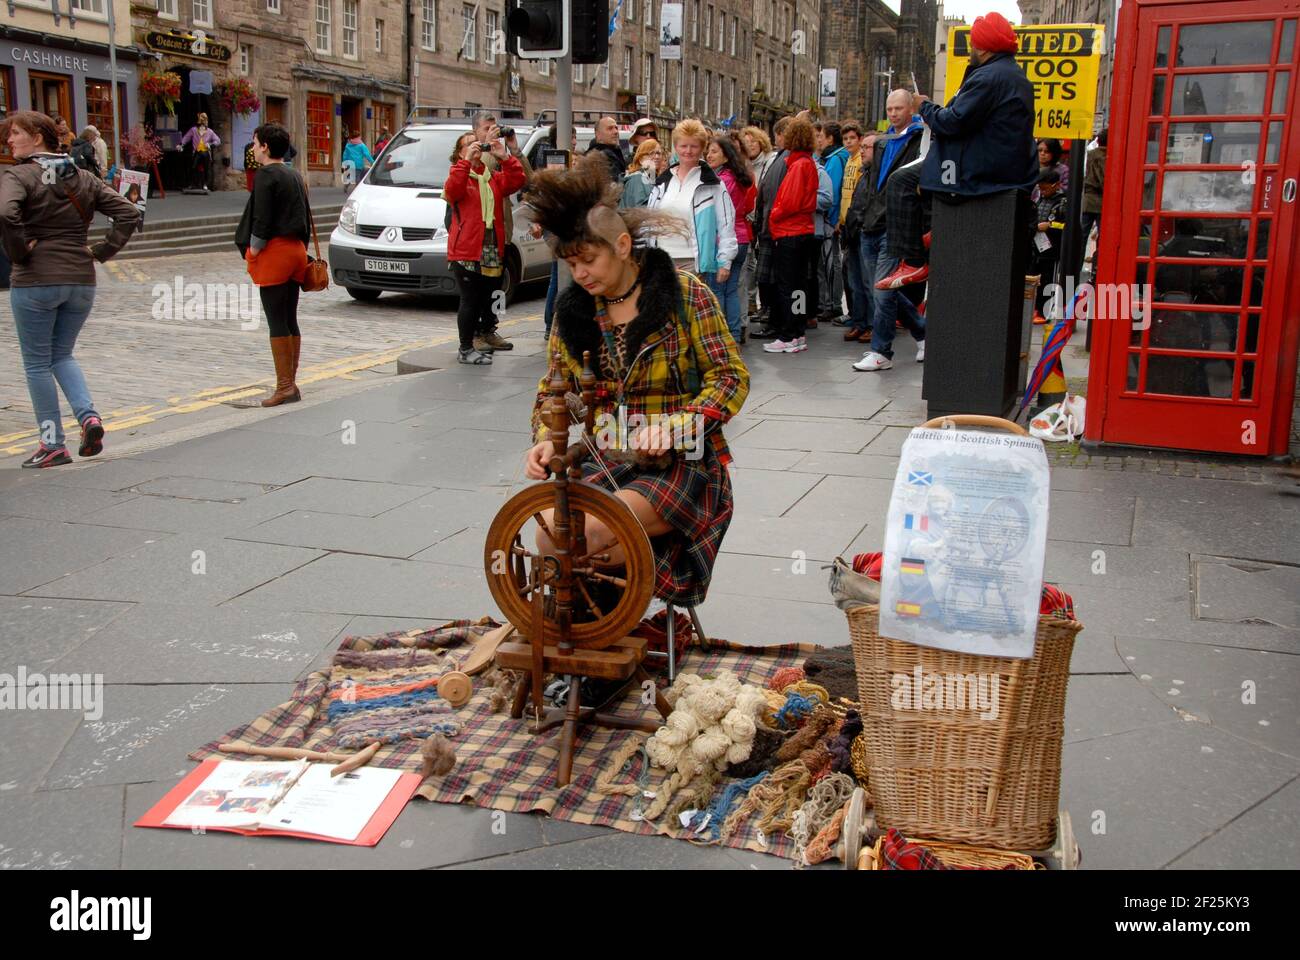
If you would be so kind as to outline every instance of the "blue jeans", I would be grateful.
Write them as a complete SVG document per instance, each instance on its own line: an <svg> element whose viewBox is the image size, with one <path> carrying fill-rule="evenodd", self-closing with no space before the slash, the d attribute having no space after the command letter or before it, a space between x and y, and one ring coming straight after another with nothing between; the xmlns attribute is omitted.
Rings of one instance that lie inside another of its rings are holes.
<svg viewBox="0 0 1300 960"><path fill-rule="evenodd" d="M56 380L71 406L78 422L97 415L82 370L72 355L77 338L89 314L95 295L95 285L66 284L10 288L10 298L30 395L43 445L53 448L61 447L65 440Z"/></svg>
<svg viewBox="0 0 1300 960"><path fill-rule="evenodd" d="M865 232L861 234L856 252L854 268L861 290L860 296L855 290L854 311L851 322L851 328L860 333L872 329L876 311L876 299L877 293L874 289L874 284L877 277L877 264L884 247L885 237L884 231L870 233ZM849 266L848 259L845 267Z"/></svg>
<svg viewBox="0 0 1300 960"><path fill-rule="evenodd" d="M731 264L729 276L726 282L718 282L716 273L705 274L710 288L715 294L724 313L728 328L736 342L740 342L742 318L739 291L741 273L747 256L748 244L740 244L735 258Z"/></svg>
<svg viewBox="0 0 1300 960"><path fill-rule="evenodd" d="M925 340L925 318L919 314L914 304L899 290L877 290L873 288L874 302L873 334L871 341L871 351L892 359L892 344L894 339L896 323L901 313L902 322L917 342ZM896 269L900 261L897 257L891 257L886 248L886 234L882 233L878 236L880 246L874 280L880 280Z"/></svg>
<svg viewBox="0 0 1300 960"><path fill-rule="evenodd" d="M558 261L552 261L550 279L545 302L544 313L545 335L549 341L555 304L558 293Z"/></svg>

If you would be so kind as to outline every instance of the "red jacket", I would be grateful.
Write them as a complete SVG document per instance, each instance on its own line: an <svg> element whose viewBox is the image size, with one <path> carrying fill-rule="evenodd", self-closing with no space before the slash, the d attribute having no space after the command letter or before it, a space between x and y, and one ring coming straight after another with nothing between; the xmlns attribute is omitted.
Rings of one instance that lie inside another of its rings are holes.
<svg viewBox="0 0 1300 960"><path fill-rule="evenodd" d="M735 213L735 231L738 244L747 244L752 242L752 230L746 216L753 210L756 196L756 187L753 183L748 187L742 187L728 168L724 166L717 171L720 179L731 197Z"/></svg>
<svg viewBox="0 0 1300 960"><path fill-rule="evenodd" d="M443 199L453 208L448 240L448 260L479 261L481 257L485 230L485 225L481 215L478 181L470 177L470 163L462 159L454 164L444 185ZM500 163L500 167L491 177L490 186L495 196L494 213L495 237L499 254L503 257L506 241L503 208L509 196L525 186L525 174L518 159L508 154ZM477 172L484 170L481 161Z"/></svg>
<svg viewBox="0 0 1300 960"><path fill-rule="evenodd" d="M818 178L816 169L810 153L801 151L789 153L786 160L787 170L775 198L769 219L769 230L773 239L812 235L815 231L814 218L817 202Z"/></svg>

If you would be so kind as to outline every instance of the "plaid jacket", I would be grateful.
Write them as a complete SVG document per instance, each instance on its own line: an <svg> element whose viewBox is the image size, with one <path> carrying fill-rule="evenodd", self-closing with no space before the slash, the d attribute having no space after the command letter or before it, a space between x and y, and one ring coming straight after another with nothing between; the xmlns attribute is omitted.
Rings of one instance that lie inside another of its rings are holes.
<svg viewBox="0 0 1300 960"><path fill-rule="evenodd" d="M558 300L548 353L550 357L547 374L540 381L532 418L533 436L538 443L549 433L541 419L542 405L550 397L549 383L558 368L577 392L584 351L590 351L597 382L596 414L616 415L620 386L629 415L670 415L669 427L680 427L697 414L704 416L709 441L724 463L731 459L720 426L739 412L749 391L749 374L714 295L703 281L690 273L677 274L669 257L659 249L646 250L638 314L627 328L628 370L625 383L603 378L597 364L601 339L596 314L605 304L574 284Z"/></svg>

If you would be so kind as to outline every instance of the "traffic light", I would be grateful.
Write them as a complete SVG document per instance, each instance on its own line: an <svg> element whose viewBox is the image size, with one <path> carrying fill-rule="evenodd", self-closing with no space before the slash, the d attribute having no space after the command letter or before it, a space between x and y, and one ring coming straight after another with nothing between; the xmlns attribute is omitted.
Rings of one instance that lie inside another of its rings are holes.
<svg viewBox="0 0 1300 960"><path fill-rule="evenodd" d="M570 53L570 0L508 0L506 21L507 27L507 52L516 54L522 59L559 59Z"/></svg>
<svg viewBox="0 0 1300 960"><path fill-rule="evenodd" d="M506 50L524 59L558 59L570 54L574 64L603 64L608 60L609 14L608 0L508 0L506 16Z"/></svg>
<svg viewBox="0 0 1300 960"><path fill-rule="evenodd" d="M570 0L572 10L570 19L572 62L576 64L603 64L608 60L609 48L609 23L610 15L607 0Z"/></svg>

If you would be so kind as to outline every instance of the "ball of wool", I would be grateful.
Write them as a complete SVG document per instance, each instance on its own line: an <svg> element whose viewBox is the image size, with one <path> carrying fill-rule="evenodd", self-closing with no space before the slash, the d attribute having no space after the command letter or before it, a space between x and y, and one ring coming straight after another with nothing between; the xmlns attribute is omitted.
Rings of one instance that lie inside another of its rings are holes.
<svg viewBox="0 0 1300 960"><path fill-rule="evenodd" d="M435 734L426 739L421 749L422 763L421 773L422 777L437 776L443 776L452 770L457 760L454 750L446 737L441 734Z"/></svg>
<svg viewBox="0 0 1300 960"><path fill-rule="evenodd" d="M787 686L805 679L806 674L802 667L784 667L777 670L769 681L768 688L778 692L784 691Z"/></svg>
<svg viewBox="0 0 1300 960"><path fill-rule="evenodd" d="M724 689L707 686L693 691L689 696L690 709L702 720L710 724L715 723L723 717L731 708L734 703L734 695L728 697Z"/></svg>
<svg viewBox="0 0 1300 960"><path fill-rule="evenodd" d="M648 756L653 766L669 770L675 769L677 759L681 752L682 747L669 745L659 736L663 733L662 729L648 740L645 746Z"/></svg>
<svg viewBox="0 0 1300 960"><path fill-rule="evenodd" d="M741 764L748 760L752 753L754 748L754 740L750 740L742 742L733 742L727 750L724 759L726 765Z"/></svg>
<svg viewBox="0 0 1300 960"><path fill-rule="evenodd" d="M724 756L731 744L731 739L719 724L705 728L691 743L690 751L703 764L710 763Z"/></svg>
<svg viewBox="0 0 1300 960"><path fill-rule="evenodd" d="M756 719L761 715L767 704L765 691L755 686L745 685L738 692L735 699L734 709Z"/></svg>
<svg viewBox="0 0 1300 960"><path fill-rule="evenodd" d="M751 743L755 735L757 726L753 717L745 713L740 708L734 708L722 718L721 727L731 741L738 743Z"/></svg>

